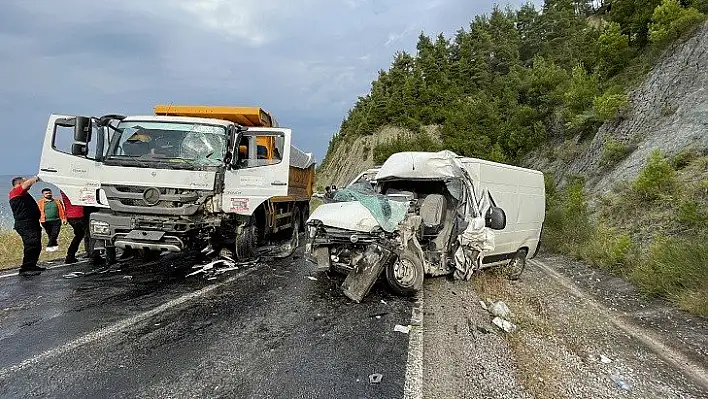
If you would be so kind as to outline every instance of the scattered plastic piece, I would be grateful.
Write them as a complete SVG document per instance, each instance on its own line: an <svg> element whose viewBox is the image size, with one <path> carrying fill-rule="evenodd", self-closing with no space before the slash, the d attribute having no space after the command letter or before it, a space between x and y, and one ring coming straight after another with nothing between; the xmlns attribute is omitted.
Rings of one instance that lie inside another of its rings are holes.
<svg viewBox="0 0 708 399"><path fill-rule="evenodd" d="M603 363L608 364L612 362L612 360L604 355L600 355L600 361Z"/></svg>
<svg viewBox="0 0 708 399"><path fill-rule="evenodd" d="M488 310L492 315L499 317L503 319L508 319L511 314L511 312L507 305L502 301L498 301L500 302L491 303Z"/></svg>
<svg viewBox="0 0 708 399"><path fill-rule="evenodd" d="M385 305L387 305L387 302L382 299L383 300L380 300L381 303Z"/></svg>
<svg viewBox="0 0 708 399"><path fill-rule="evenodd" d="M369 375L369 380L371 384L377 384L381 382L383 377L383 375L376 373Z"/></svg>
<svg viewBox="0 0 708 399"><path fill-rule="evenodd" d="M410 331L410 326L397 325L394 327L394 331L396 332L400 332L406 334L408 334Z"/></svg>
<svg viewBox="0 0 708 399"><path fill-rule="evenodd" d="M610 378L617 386L618 387L622 389L627 391L631 391L631 385L625 381L620 378L619 376L615 375L611 375Z"/></svg>
<svg viewBox="0 0 708 399"><path fill-rule="evenodd" d="M313 281L318 281L318 279L314 277L311 276L307 276L307 278Z"/></svg>
<svg viewBox="0 0 708 399"><path fill-rule="evenodd" d="M510 333L516 330L517 326L514 324L510 322L499 317L495 317L491 322L504 331L508 333Z"/></svg>
<svg viewBox="0 0 708 399"><path fill-rule="evenodd" d="M123 276L123 279L132 280L133 276L129 275L125 275L127 276Z"/></svg>
<svg viewBox="0 0 708 399"><path fill-rule="evenodd" d="M481 307L482 307L483 310L487 311L488 309L487 305L486 304L483 300L480 300L479 302Z"/></svg>

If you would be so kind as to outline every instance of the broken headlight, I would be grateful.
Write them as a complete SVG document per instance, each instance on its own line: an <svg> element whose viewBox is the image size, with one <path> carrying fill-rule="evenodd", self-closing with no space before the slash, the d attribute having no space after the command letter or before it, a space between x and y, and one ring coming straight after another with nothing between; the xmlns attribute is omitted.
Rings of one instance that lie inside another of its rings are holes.
<svg viewBox="0 0 708 399"><path fill-rule="evenodd" d="M110 225L106 222L93 220L91 221L90 222L90 230L91 234L102 235L109 235L110 233Z"/></svg>
<svg viewBox="0 0 708 399"><path fill-rule="evenodd" d="M308 237L311 238L315 238L315 237L317 233L317 227L315 226L309 226L308 229Z"/></svg>

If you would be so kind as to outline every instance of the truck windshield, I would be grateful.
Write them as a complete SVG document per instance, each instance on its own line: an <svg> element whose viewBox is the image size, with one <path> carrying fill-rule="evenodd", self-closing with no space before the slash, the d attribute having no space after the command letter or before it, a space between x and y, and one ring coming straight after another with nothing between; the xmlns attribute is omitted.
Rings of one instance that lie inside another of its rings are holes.
<svg viewBox="0 0 708 399"><path fill-rule="evenodd" d="M123 121L117 127L122 131L112 136L106 159L115 159L149 161L158 162L183 163L193 166L218 166L222 165L226 150L226 131L223 126L170 122L140 121Z"/></svg>

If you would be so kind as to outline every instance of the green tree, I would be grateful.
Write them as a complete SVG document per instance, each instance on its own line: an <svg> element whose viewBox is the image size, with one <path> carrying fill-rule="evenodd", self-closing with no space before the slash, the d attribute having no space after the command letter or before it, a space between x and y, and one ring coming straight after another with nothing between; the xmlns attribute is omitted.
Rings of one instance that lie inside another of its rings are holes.
<svg viewBox="0 0 708 399"><path fill-rule="evenodd" d="M693 8L682 8L680 4L677 0L663 0L661 4L654 10L649 27L649 37L651 42L657 45L662 46L668 42L676 39L694 27L699 23L704 20L704 14Z"/></svg>
<svg viewBox="0 0 708 399"><path fill-rule="evenodd" d="M603 32L600 36L598 42L598 48L599 62L598 69L603 77L608 78L625 68L631 58L631 50L629 46L629 39L626 35L622 34L621 28L619 24L615 22L610 22L605 27Z"/></svg>

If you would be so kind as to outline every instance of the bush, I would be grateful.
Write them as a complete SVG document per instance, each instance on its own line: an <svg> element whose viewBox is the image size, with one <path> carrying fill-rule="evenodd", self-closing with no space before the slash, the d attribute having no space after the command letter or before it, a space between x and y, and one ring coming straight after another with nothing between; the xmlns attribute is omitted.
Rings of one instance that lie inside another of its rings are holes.
<svg viewBox="0 0 708 399"><path fill-rule="evenodd" d="M695 239L683 240L675 238L656 238L645 259L633 269L630 278L640 289L644 293L650 296L657 296L678 302L686 310L704 317L708 317L708 242L702 239Z"/></svg>
<svg viewBox="0 0 708 399"><path fill-rule="evenodd" d="M677 213L678 220L681 224L681 225L693 230L705 229L708 224L708 212L695 201L693 200L686 200L679 205Z"/></svg>
<svg viewBox="0 0 708 399"><path fill-rule="evenodd" d="M615 94L608 92L600 96L595 98L593 103L595 111L602 121L606 121L614 119L618 117L619 113L626 110L629 103L628 96L624 93Z"/></svg>
<svg viewBox="0 0 708 399"><path fill-rule="evenodd" d="M607 138L604 143L600 162L603 167L611 167L616 165L623 160L632 152L632 148L628 145L622 143L616 140L609 138Z"/></svg>
<svg viewBox="0 0 708 399"><path fill-rule="evenodd" d="M663 0L661 4L655 8L649 28L649 39L654 45L662 46L678 38L685 33L690 31L703 21L705 16L699 11L694 8L682 8L680 4L677 0Z"/></svg>
<svg viewBox="0 0 708 399"><path fill-rule="evenodd" d="M585 259L595 266L608 270L609 272L622 274L628 272L637 259L637 248L633 243L629 234L625 233L621 233L604 225L599 225L593 232L593 234L588 243L582 248L580 253L581 257Z"/></svg>
<svg viewBox="0 0 708 399"><path fill-rule="evenodd" d="M588 74L582 65L578 65L572 69L572 75L569 88L564 95L564 101L567 108L571 111L576 114L583 112L592 105L592 99L598 95L599 88L599 84L596 76Z"/></svg>
<svg viewBox="0 0 708 399"><path fill-rule="evenodd" d="M588 214L586 197L584 191L584 179L577 177L572 177L564 189L556 195L547 195L547 211L544 226L544 241L549 249L564 253L577 255L579 251L588 241L592 236L593 230ZM546 185L554 186L551 181L546 180Z"/></svg>
<svg viewBox="0 0 708 399"><path fill-rule="evenodd" d="M654 149L647 159L647 163L632 186L633 190L644 200L651 201L668 194L672 194L677 187L676 180L676 172L671 166L658 149Z"/></svg>

